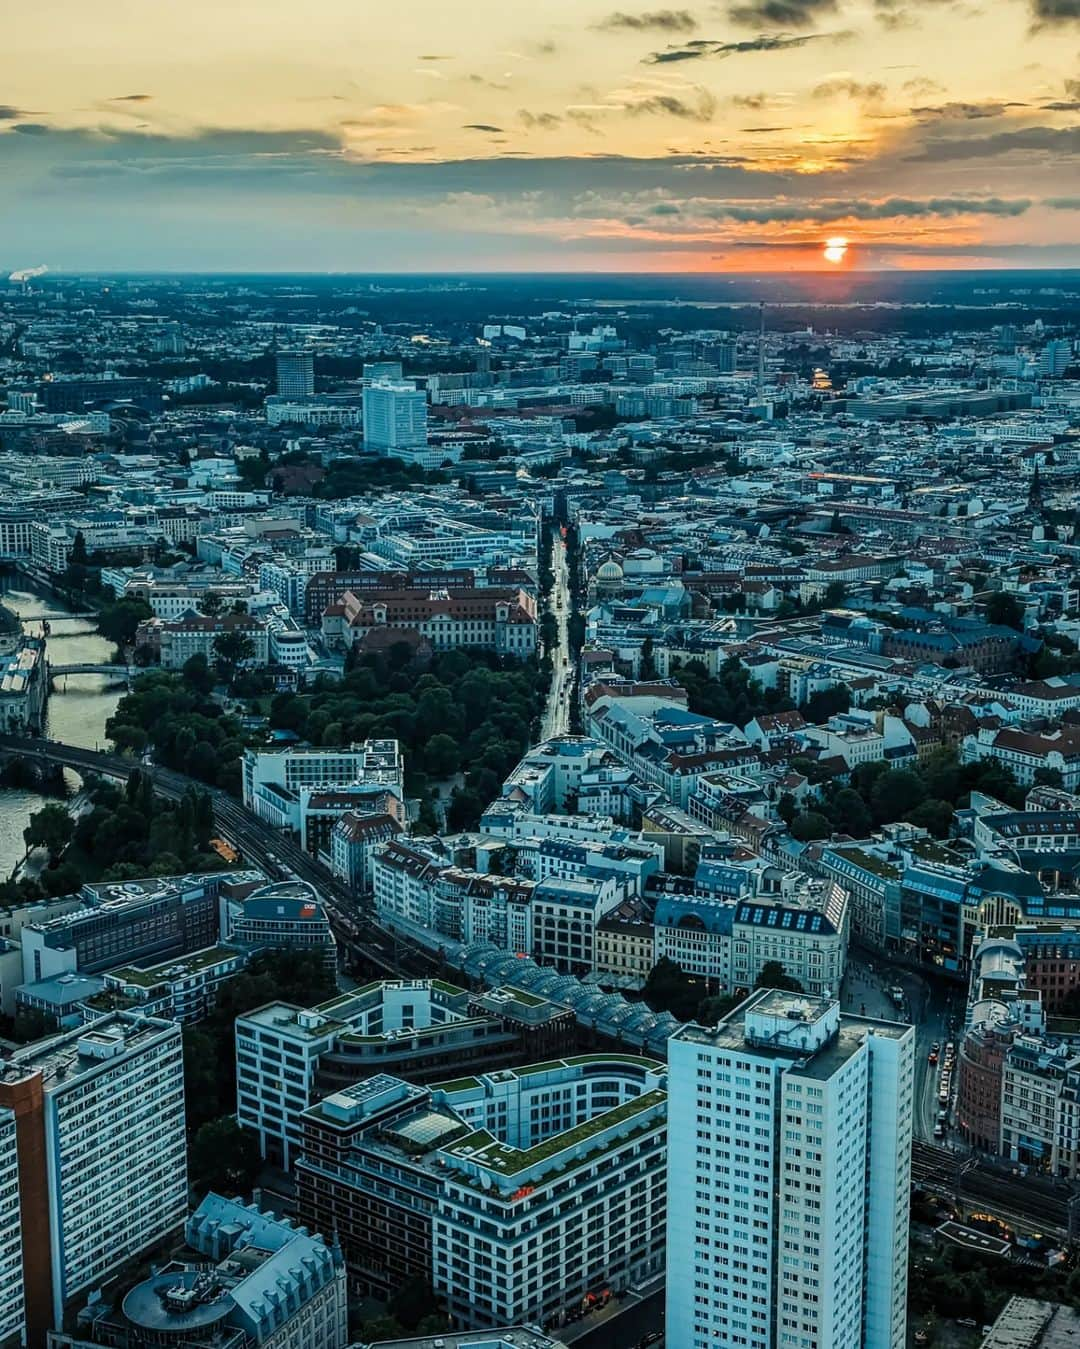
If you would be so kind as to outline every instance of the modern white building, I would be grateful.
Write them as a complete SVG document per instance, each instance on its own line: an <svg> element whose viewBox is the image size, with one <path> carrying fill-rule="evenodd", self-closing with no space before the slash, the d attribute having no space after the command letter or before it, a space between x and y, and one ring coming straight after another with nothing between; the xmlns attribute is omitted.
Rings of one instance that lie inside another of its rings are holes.
<svg viewBox="0 0 1080 1349"><path fill-rule="evenodd" d="M681 1349L715 1349L719 1345L758 1349L901 1349L905 1342L910 1165L915 1034L913 1027L841 1014L838 1002L775 990L759 990L713 1028L687 1024L669 1040L667 1339Z"/></svg>
<svg viewBox="0 0 1080 1349"><path fill-rule="evenodd" d="M378 380L364 386L363 395L363 421L365 447L383 454L419 461L423 459L427 446L427 395L407 381Z"/></svg>
<svg viewBox="0 0 1080 1349"><path fill-rule="evenodd" d="M300 747L277 750L246 750L243 762L243 798L245 806L265 818L262 807L268 788L295 798L305 788L319 788L360 783L386 785L403 795L404 766L399 743L395 740L380 739L334 748Z"/></svg>
<svg viewBox="0 0 1080 1349"><path fill-rule="evenodd" d="M0 1108L0 1291L0 1349L14 1349L25 1341L25 1303L23 1287L23 1263L21 1229L19 1171L16 1135L16 1122L14 1112L7 1108Z"/></svg>
<svg viewBox="0 0 1080 1349"><path fill-rule="evenodd" d="M664 1260L666 1070L662 1062L628 1055L596 1053L463 1078L425 1089L382 1074L328 1097L304 1114L305 1152L298 1169L298 1211L307 1224L339 1230L358 1277L364 1263L406 1256L407 1267L427 1275L455 1325L469 1327L542 1324L661 1276Z"/></svg>
<svg viewBox="0 0 1080 1349"><path fill-rule="evenodd" d="M0 1073L0 1103L20 1115L19 1183L26 1197L24 1241L27 1303L51 1309L52 1324L59 1326L70 1300L100 1285L122 1265L150 1251L182 1228L188 1208L182 1040L179 1024L117 1012L77 1031L31 1045L10 1058Z"/></svg>

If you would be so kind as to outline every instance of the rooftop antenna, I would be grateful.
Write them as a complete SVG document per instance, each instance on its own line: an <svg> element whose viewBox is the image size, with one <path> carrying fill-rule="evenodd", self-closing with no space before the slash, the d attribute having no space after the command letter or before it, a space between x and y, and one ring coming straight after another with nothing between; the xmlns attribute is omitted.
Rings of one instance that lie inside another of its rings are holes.
<svg viewBox="0 0 1080 1349"><path fill-rule="evenodd" d="M764 336L765 332L765 308L764 301L759 301L759 333L758 354L757 391L758 402L762 400L763 395L765 368Z"/></svg>

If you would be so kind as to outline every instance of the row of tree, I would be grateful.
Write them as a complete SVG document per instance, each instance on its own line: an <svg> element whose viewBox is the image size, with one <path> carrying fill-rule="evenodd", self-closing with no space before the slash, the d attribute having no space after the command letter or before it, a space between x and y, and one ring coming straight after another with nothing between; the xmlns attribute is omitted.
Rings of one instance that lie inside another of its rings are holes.
<svg viewBox="0 0 1080 1349"><path fill-rule="evenodd" d="M237 719L226 714L210 694L215 678L203 656L193 656L179 673L155 670L139 677L106 724L106 732L118 750L139 754L152 745L157 761L198 780L239 794L241 775L240 759L246 739Z"/></svg>
<svg viewBox="0 0 1080 1349"><path fill-rule="evenodd" d="M269 714L272 727L292 731L312 744L341 745L373 738L397 738L404 749L409 791L426 802L434 785L463 772L465 782L456 787L447 816L451 828L472 827L526 748L543 705L547 677L539 664L476 650L445 652L433 657L429 670L417 676L412 650L404 642L383 656L366 656L338 682L327 682L308 694L284 693L274 697Z"/></svg>
<svg viewBox="0 0 1080 1349"><path fill-rule="evenodd" d="M904 821L929 830L937 838L948 837L957 808L966 805L971 791L981 791L1014 807L1022 807L1024 794L1008 767L991 759L961 765L956 750L944 747L934 750L924 761L906 768L892 768L883 760L856 765L846 783L828 783L821 788L821 798L801 812L791 796L782 797L778 809L796 839L805 842L829 838L835 831L860 839L884 824ZM794 758L792 768L812 775L813 765Z"/></svg>

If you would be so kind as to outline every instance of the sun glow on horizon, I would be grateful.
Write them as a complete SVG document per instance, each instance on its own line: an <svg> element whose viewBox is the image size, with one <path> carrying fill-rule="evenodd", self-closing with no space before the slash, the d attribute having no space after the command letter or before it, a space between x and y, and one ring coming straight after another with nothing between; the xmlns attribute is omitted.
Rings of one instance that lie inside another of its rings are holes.
<svg viewBox="0 0 1080 1349"><path fill-rule="evenodd" d="M844 261L848 251L849 243L847 238L842 236L835 236L827 239L823 251L823 256L826 261L837 266Z"/></svg>

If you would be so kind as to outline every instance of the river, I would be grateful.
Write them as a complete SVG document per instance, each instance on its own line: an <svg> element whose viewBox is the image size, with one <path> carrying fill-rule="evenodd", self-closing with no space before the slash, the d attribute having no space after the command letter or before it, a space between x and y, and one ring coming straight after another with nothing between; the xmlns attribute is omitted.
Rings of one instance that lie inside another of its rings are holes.
<svg viewBox="0 0 1080 1349"><path fill-rule="evenodd" d="M30 636L40 634L42 614L49 614L48 655L53 664L109 663L114 651L113 644L97 633L92 620L54 616L72 612L71 607L19 575L0 575L0 594L6 607L18 614ZM47 703L46 732L50 738L89 749L105 743L105 725L124 693L119 687L107 688L105 679L98 675L62 676ZM0 788L0 877L7 877L24 853L23 831L30 813L40 808L48 798L20 788ZM78 788L78 778L70 772L64 775L72 792Z"/></svg>

